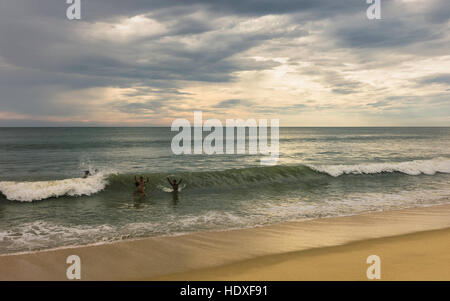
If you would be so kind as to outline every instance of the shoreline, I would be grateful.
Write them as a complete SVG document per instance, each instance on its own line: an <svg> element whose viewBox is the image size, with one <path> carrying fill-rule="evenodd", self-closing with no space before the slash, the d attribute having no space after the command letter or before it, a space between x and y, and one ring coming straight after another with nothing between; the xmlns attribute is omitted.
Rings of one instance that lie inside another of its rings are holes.
<svg viewBox="0 0 450 301"><path fill-rule="evenodd" d="M297 220L291 220L272 224L251 226L239 228L241 227L222 229L215 229L199 231L185 232L153 236L135 237L124 239L120 239L108 241L102 241L76 245L68 245L34 250L22 251L7 253L0 253L0 258L5 256L26 255L37 254L43 252L57 251L99 246L108 245L112 245L118 243L124 243L149 239L186 236L187 235L193 235L201 233L220 233L232 231L236 231L253 229L257 229L281 225L294 224L318 220L323 220L339 218L345 218L355 216L388 212L392 212L415 209L443 206L450 206L450 203L437 203L435 204L426 204L421 206L404 208L399 209L366 211L350 214L334 216L330 216L309 218L305 218Z"/></svg>
<svg viewBox="0 0 450 301"><path fill-rule="evenodd" d="M310 257L319 258L322 253L321 263L326 259L333 267L333 258L342 252L352 254L351 247L359 243L361 252L373 244L394 250L392 254L397 254L399 250L407 251L412 248L419 250L420 246L428 246L435 240L437 244L434 249L422 250L423 259L417 262L428 262L426 258L444 258L438 268L449 262L440 250L439 242L450 241L450 204L405 209L366 213L341 217L333 217L278 224L269 226L223 231L200 232L176 236L153 237L84 246L65 247L22 254L4 254L0 256L0 280L66 280L66 258L70 255L77 255L81 257L82 280L183 280L187 279L208 280L254 280L256 275L267 275L259 280L268 280L272 277L278 280L314 280L312 273L308 279L297 274L293 279L283 273L278 273L273 263L283 266L283 262L290 262L290 266L298 266L302 261L301 268L316 262ZM331 277L324 271L317 279L341 280ZM436 275L437 279L450 280L445 274ZM251 275L243 266L250 270L258 270L257 274ZM289 265L281 270L289 271ZM367 265L365 261L360 264Z"/></svg>

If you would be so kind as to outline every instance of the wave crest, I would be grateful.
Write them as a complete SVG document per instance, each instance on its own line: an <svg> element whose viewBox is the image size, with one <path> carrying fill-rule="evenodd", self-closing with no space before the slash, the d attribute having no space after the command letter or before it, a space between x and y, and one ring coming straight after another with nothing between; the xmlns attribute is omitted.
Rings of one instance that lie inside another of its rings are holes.
<svg viewBox="0 0 450 301"><path fill-rule="evenodd" d="M390 173L398 172L410 175L418 175L422 174L431 175L438 173L450 173L450 159L441 157L428 160L418 160L402 162L368 163L349 165L311 165L250 167L239 169L233 169L218 171L180 172L175 174L161 173L154 173L143 175L151 180L149 189L153 189L153 192L160 192L167 193L172 192L165 177L169 176L184 180L180 190L201 190L222 189L229 190L246 187L258 187L275 184L294 183L302 183L315 184L322 183L332 180L329 176L336 177L352 174L356 175ZM128 174L114 174L98 173L86 179L76 178L62 180L29 182L0 182L0 190L8 200L26 202L41 200L54 197L71 196L88 196L104 190L113 192L132 191L134 187L134 175Z"/></svg>
<svg viewBox="0 0 450 301"><path fill-rule="evenodd" d="M421 175L419 174L433 175L438 172L443 173L450 173L450 160L446 158L440 157L429 160L418 160L402 162L369 163L350 165L307 165L311 168L316 171L324 173L336 177L346 174L369 174L386 173L399 172L410 175Z"/></svg>
<svg viewBox="0 0 450 301"><path fill-rule="evenodd" d="M6 181L0 182L0 190L5 196L9 200L28 202L45 199L53 197L59 197L67 195L70 196L75 196L90 195L98 192L106 188L107 182L106 178L101 172L87 178L76 178L59 180L28 182L18 182Z"/></svg>

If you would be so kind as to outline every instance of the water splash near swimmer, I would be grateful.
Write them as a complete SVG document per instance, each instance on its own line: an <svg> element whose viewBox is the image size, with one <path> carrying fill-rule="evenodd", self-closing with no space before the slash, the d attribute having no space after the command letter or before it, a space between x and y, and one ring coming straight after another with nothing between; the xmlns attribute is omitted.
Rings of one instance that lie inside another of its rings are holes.
<svg viewBox="0 0 450 301"><path fill-rule="evenodd" d="M159 190L167 193L170 193L174 192L173 188L165 186L161 184L158 184L157 187ZM181 192L186 186L186 184L181 184L178 189L178 192Z"/></svg>

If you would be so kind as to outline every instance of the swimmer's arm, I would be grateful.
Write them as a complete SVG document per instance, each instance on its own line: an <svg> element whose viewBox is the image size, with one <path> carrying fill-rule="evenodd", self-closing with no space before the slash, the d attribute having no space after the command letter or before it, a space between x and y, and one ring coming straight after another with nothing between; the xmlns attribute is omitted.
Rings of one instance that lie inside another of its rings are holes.
<svg viewBox="0 0 450 301"><path fill-rule="evenodd" d="M172 183L169 178L168 176L167 179L170 185L172 185Z"/></svg>

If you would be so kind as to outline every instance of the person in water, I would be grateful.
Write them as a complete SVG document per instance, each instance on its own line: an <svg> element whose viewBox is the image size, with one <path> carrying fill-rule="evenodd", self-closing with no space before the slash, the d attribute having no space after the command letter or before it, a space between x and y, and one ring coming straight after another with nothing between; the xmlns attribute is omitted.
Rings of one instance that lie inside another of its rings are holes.
<svg viewBox="0 0 450 301"><path fill-rule="evenodd" d="M140 176L139 180L138 182L136 175L135 178L135 185L140 193L144 196L146 195L145 192L145 185L149 182L149 178L147 176L147 181L145 181L143 176Z"/></svg>
<svg viewBox="0 0 450 301"><path fill-rule="evenodd" d="M171 180L168 176L167 179L169 183L172 187L174 192L178 192L179 184L181 184L182 180L181 178L178 182L174 179L175 180Z"/></svg>
<svg viewBox="0 0 450 301"><path fill-rule="evenodd" d="M87 171L84 171L84 174L82 178L89 178L87 177L91 176L91 174L89 170L85 170Z"/></svg>

